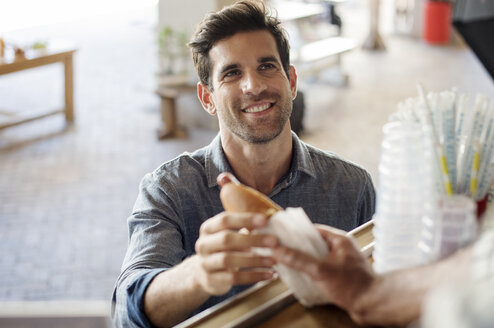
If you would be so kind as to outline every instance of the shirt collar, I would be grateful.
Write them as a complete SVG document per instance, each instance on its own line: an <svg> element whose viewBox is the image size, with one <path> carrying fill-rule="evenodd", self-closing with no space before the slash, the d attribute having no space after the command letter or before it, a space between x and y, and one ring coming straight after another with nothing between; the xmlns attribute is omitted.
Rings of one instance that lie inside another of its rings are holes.
<svg viewBox="0 0 494 328"><path fill-rule="evenodd" d="M207 176L208 187L210 188L214 187L218 185L216 180L218 175L223 172L227 172L234 173L230 165L227 160L221 145L221 140L219 132L206 149L205 167L205 171Z"/></svg>
<svg viewBox="0 0 494 328"><path fill-rule="evenodd" d="M207 177L208 187L211 188L217 186L216 177L222 172L227 172L234 173L230 165L227 160L221 145L221 140L219 132L207 148L205 162L205 169ZM293 131L292 133L293 157L290 170L289 175L295 177L298 170L314 177L316 176L314 165L307 146L304 142L303 143Z"/></svg>
<svg viewBox="0 0 494 328"><path fill-rule="evenodd" d="M303 172L313 177L316 177L316 174L314 164L308 148L307 144L300 140L296 134L292 130L292 137L293 147L294 159L292 163L290 171L294 173L294 172L299 171Z"/></svg>

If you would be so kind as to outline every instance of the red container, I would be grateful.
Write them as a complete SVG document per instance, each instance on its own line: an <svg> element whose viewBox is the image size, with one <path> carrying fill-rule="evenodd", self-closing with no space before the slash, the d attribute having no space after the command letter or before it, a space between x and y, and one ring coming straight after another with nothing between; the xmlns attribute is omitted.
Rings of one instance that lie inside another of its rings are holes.
<svg viewBox="0 0 494 328"><path fill-rule="evenodd" d="M481 220L483 215L485 212L487 208L488 198L488 194L481 200L476 202L477 204L477 210L476 212L478 221L479 220Z"/></svg>
<svg viewBox="0 0 494 328"><path fill-rule="evenodd" d="M452 12L451 3L444 1L426 1L424 8L424 19L423 38L427 43L434 44L441 44L449 42L451 30L451 16Z"/></svg>

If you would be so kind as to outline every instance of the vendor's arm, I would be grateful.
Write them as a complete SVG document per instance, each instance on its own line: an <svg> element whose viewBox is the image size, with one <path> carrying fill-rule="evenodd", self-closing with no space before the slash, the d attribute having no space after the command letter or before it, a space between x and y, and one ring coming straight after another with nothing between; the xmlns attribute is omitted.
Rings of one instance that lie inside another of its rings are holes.
<svg viewBox="0 0 494 328"><path fill-rule="evenodd" d="M330 252L326 258L320 259L315 259L296 251L284 247L280 247L275 250L273 256L277 261L295 269L306 273L316 281L331 303L335 304L348 311L353 320L362 324L378 324L383 325L406 324L418 318L423 301L427 293L433 288L443 283L449 283L460 282L466 279L469 273L469 264L471 260L472 247L460 251L448 258L437 263L425 266L391 272L383 275L374 275L368 260L360 253L352 239L344 235L344 233L328 227L319 227L319 231L329 246Z"/></svg>

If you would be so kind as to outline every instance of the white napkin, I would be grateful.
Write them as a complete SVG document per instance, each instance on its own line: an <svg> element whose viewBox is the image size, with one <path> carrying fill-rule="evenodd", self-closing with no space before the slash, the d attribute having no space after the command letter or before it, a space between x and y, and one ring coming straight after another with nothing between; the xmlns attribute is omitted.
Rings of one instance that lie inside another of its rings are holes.
<svg viewBox="0 0 494 328"><path fill-rule="evenodd" d="M329 253L328 246L319 233L302 208L288 208L284 211L280 211L273 215L268 221L268 226L258 230L261 233L273 234L277 236L281 244L287 247L298 250L311 256L318 258L323 258ZM328 303L328 301L322 294L311 278L306 274L290 268L282 264L276 264L275 268L278 272L282 281L292 290L295 296L303 306L309 307L319 304ZM260 254L266 256L271 255L271 249L263 248L257 248L256 251Z"/></svg>

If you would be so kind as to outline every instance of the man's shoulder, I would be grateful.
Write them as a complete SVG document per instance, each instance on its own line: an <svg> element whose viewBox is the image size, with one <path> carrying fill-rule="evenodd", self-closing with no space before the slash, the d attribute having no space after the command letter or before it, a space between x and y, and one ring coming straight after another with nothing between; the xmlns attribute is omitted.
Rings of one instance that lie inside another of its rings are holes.
<svg viewBox="0 0 494 328"><path fill-rule="evenodd" d="M322 171L326 172L330 170L335 173L341 171L345 171L345 172L360 176L367 176L368 174L366 170L361 166L353 162L343 158L336 154L332 152L318 148L309 144L305 144L305 145L317 171Z"/></svg>
<svg viewBox="0 0 494 328"><path fill-rule="evenodd" d="M166 177L168 179L178 178L179 182L184 178L188 181L192 181L199 177L203 178L207 177L208 183L206 184L211 185L212 181L216 182L216 177L219 173L228 169L227 164L222 151L219 135L217 135L209 144L192 152L185 152L168 161L165 162L158 167L152 174L158 178Z"/></svg>
<svg viewBox="0 0 494 328"><path fill-rule="evenodd" d="M151 173L158 179L164 178L169 179L175 177L180 178L184 176L193 176L194 173L203 175L205 168L205 157L199 150L192 153L186 152L179 155L174 158L163 163Z"/></svg>
<svg viewBox="0 0 494 328"><path fill-rule="evenodd" d="M162 194L175 199L182 197L189 194L200 193L206 192L209 188L208 180L204 164L200 159L196 158L190 153L184 153L174 158L165 162L153 171L146 174L141 181L140 188L147 190L148 193L152 193L156 195Z"/></svg>

